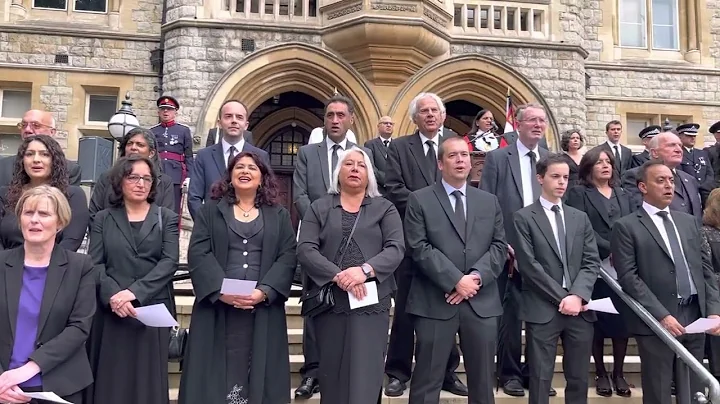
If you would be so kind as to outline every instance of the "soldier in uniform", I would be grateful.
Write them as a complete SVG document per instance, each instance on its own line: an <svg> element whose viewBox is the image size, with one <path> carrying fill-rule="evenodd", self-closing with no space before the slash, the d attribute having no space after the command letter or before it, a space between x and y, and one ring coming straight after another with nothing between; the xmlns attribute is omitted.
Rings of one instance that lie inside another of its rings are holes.
<svg viewBox="0 0 720 404"><path fill-rule="evenodd" d="M700 194L703 207L707 198L714 187L715 182L714 177L714 171L711 165L709 156L706 150L695 148L696 138L698 134L699 124L693 123L679 125L676 129L677 133L683 145L683 159L681 164L678 168L694 177L699 185Z"/></svg>
<svg viewBox="0 0 720 404"><path fill-rule="evenodd" d="M159 155L162 165L163 172L173 178L175 198L175 212L181 215L182 187L193 163L192 137L189 127L175 121L177 111L179 107L178 101L170 96L162 96L156 101L160 123L150 128L156 138Z"/></svg>
<svg viewBox="0 0 720 404"><path fill-rule="evenodd" d="M709 154L710 164L713 168L715 181L714 185L716 188L720 186L720 121L713 123L713 125L709 128L709 132L715 136L716 143L703 149Z"/></svg>
<svg viewBox="0 0 720 404"><path fill-rule="evenodd" d="M632 156L630 168L640 167L646 162L650 160L650 155L648 146L651 139L662 131L661 127L657 125L652 125L645 128L639 132L639 136L646 149L641 153Z"/></svg>

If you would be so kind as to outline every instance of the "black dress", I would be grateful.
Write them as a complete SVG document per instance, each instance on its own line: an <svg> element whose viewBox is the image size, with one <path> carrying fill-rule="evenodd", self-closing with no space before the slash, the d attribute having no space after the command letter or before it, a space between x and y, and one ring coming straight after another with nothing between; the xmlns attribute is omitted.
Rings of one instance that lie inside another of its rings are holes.
<svg viewBox="0 0 720 404"><path fill-rule="evenodd" d="M382 387L391 301L391 295L382 298L377 304L350 310L348 294L335 284L333 291L335 298L335 305L333 309L315 317L316 331L320 348L319 374L321 393L321 404L371 404L379 401ZM332 261L341 269L362 265L367 261L356 242L352 239L340 263L342 247ZM340 245L344 247L358 214L342 211L342 224L343 238Z"/></svg>
<svg viewBox="0 0 720 404"><path fill-rule="evenodd" d="M580 183L579 178L579 166L571 156L564 152L562 155L567 162L569 167L569 175L567 188L568 190Z"/></svg>
<svg viewBox="0 0 720 404"><path fill-rule="evenodd" d="M622 315L600 312L596 312L598 320L594 323L595 331L605 338L628 338L631 336L625 323ZM615 293L602 278L598 277L592 295L592 299L596 300L608 297L612 298L614 305L623 305L625 304ZM619 201L614 189L610 198L602 198L608 213L608 218L611 225L621 217L621 211ZM616 307L618 311L622 312L622 307Z"/></svg>

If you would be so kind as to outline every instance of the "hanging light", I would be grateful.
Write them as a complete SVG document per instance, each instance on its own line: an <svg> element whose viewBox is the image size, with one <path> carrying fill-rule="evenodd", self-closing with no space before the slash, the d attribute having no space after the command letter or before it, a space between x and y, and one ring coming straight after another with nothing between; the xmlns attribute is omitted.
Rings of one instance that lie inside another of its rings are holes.
<svg viewBox="0 0 720 404"><path fill-rule="evenodd" d="M139 122L132 109L132 104L130 101L130 95L128 91L125 96L125 100L122 101L120 109L112 116L108 122L108 130L113 138L119 141L128 133L133 129L140 127Z"/></svg>

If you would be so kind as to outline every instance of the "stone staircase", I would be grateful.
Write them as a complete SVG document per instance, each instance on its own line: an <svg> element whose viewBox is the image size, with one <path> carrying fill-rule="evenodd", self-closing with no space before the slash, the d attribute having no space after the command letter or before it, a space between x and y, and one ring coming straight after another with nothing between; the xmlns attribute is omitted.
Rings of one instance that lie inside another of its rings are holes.
<svg viewBox="0 0 720 404"><path fill-rule="evenodd" d="M628 349L628 354L624 366L624 373L629 383L638 387L632 389L632 398L624 398L614 395L608 398L596 395L594 385L594 365L592 361L588 371L588 376L590 380L589 403L594 404L642 404L642 392L640 388L640 362L635 341L631 339ZM297 298L291 298L286 305L290 357L291 379L293 386L297 386L301 378L299 371L303 363L302 336L302 329L303 319L300 315L300 306ZM562 372L562 347L558 347L558 353L555 364L555 373L552 384L558 392L557 396L550 399L551 404L564 403L564 380ZM187 328L190 324L190 316L194 299L190 296L180 296L176 298L180 325ZM175 404L180 380L180 372L177 364L170 363L169 368L169 378L171 403ZM527 402L527 395L523 398L510 397L499 391L495 393L496 403L503 404ZM459 397L446 392L441 392L440 404L454 404L467 403L467 398ZM613 364L612 351L610 341L606 340L604 360L607 368L612 369ZM383 403L399 404L408 402L408 390L403 397L392 398L383 396ZM320 401L318 393L311 400L297 400L298 403L318 404ZM457 371L461 379L465 381L464 365L462 361Z"/></svg>

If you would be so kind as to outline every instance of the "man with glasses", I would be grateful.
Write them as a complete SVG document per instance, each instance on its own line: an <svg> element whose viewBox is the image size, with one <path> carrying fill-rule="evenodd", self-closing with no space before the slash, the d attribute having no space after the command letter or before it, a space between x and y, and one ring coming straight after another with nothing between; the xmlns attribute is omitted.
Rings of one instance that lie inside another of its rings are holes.
<svg viewBox="0 0 720 404"><path fill-rule="evenodd" d="M378 188L383 196L386 196L385 179L385 174L388 149L391 142L394 128L394 123L391 117L387 116L382 116L377 126L377 132L378 136L366 142L364 146L372 151L374 159L373 164L375 168L375 173L378 184Z"/></svg>
<svg viewBox="0 0 720 404"><path fill-rule="evenodd" d="M55 126L55 120L52 115L48 112L40 110L30 110L25 113L21 122L17 126L23 139L35 135L46 135L54 137L57 132ZM0 186L6 186L10 184L13 175L16 156L10 156L0 159ZM67 165L70 185L80 185L81 175L81 169L79 165L69 160Z"/></svg>

